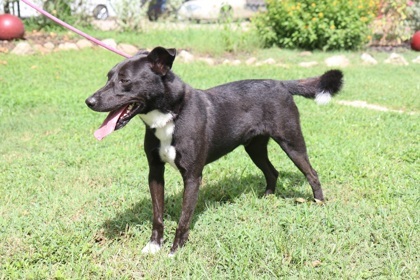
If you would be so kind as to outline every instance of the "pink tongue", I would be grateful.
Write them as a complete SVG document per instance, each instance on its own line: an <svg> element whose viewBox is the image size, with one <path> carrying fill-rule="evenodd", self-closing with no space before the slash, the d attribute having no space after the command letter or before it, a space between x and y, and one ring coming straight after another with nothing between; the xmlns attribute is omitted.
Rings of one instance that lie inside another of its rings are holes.
<svg viewBox="0 0 420 280"><path fill-rule="evenodd" d="M105 119L103 123L98 130L95 131L94 135L96 139L100 141L101 140L105 137L110 134L114 131L118 120L123 113L127 109L128 105L120 109L110 112L106 119Z"/></svg>

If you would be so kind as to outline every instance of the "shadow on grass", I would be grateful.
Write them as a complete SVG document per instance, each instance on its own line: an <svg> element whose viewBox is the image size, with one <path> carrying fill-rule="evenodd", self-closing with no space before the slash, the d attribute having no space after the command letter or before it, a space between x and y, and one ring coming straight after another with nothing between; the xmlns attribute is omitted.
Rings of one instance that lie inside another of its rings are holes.
<svg viewBox="0 0 420 280"><path fill-rule="evenodd" d="M265 181L263 176L253 175L243 177L237 178L226 178L210 184L203 184L200 188L199 198L192 222L191 227L193 229L199 215L206 211L206 206L210 203L218 203L222 208L224 204L234 203L237 198L243 194L256 193L262 200L265 189ZM106 221L102 224L101 228L104 235L107 239L120 239L128 228L151 221L152 217L152 210L151 199L147 198L140 201L130 208L118 214L112 219ZM309 184L308 189L304 194L295 188L301 185L306 181L303 175L298 172L280 172L275 196L279 199L302 197L312 197ZM166 221L173 221L178 222L181 213L182 191L172 195L165 196L165 212L164 217ZM286 181L288 186L287 190L279 185L279 181Z"/></svg>

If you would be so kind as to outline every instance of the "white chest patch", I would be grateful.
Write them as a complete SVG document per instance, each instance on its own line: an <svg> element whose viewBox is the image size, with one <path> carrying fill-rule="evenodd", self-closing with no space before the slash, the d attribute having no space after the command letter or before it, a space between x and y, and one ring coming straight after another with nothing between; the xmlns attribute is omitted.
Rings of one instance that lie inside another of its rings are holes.
<svg viewBox="0 0 420 280"><path fill-rule="evenodd" d="M140 118L151 128L155 128L155 136L160 140L160 144L159 155L162 161L169 163L173 168L177 169L176 165L174 161L176 156L176 152L175 148L171 145L173 133L174 133L175 125L173 121L173 115L169 113L163 113L158 110L154 110L146 114L140 114Z"/></svg>

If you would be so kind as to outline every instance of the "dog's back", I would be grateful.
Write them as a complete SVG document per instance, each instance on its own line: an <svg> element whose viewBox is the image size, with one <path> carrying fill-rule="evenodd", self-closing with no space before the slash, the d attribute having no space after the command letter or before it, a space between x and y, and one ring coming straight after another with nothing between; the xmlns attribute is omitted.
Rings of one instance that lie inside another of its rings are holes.
<svg viewBox="0 0 420 280"><path fill-rule="evenodd" d="M186 114L195 116L193 128L181 128L182 131L189 130L194 131L198 139L202 135L208 140L207 149L203 153L207 155L206 163L213 161L231 151L240 145L249 143L255 136L264 136L271 137L275 135L285 138L294 131L300 131L299 114L292 95L302 95L307 98L317 98L321 97L328 99L340 90L342 82L342 73L337 70L332 70L319 77L289 81L267 80L245 80L228 83L211 88L204 91L198 90L193 91L194 99L191 103L192 107L199 106L199 108L192 108L188 110L189 104L185 104ZM195 115L190 111L196 111ZM182 113L179 117L183 118Z"/></svg>

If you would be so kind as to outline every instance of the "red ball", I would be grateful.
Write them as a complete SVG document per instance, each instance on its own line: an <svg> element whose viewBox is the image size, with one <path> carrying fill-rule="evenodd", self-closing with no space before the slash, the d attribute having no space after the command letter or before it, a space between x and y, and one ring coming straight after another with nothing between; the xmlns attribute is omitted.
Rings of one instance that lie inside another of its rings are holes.
<svg viewBox="0 0 420 280"><path fill-rule="evenodd" d="M411 42L411 48L416 51L420 51L420 31L417 31L413 36Z"/></svg>
<svg viewBox="0 0 420 280"><path fill-rule="evenodd" d="M24 34L24 26L21 20L17 17L13 15L9 14L2 14L4 15L0 15L0 40L8 40L22 38Z"/></svg>

